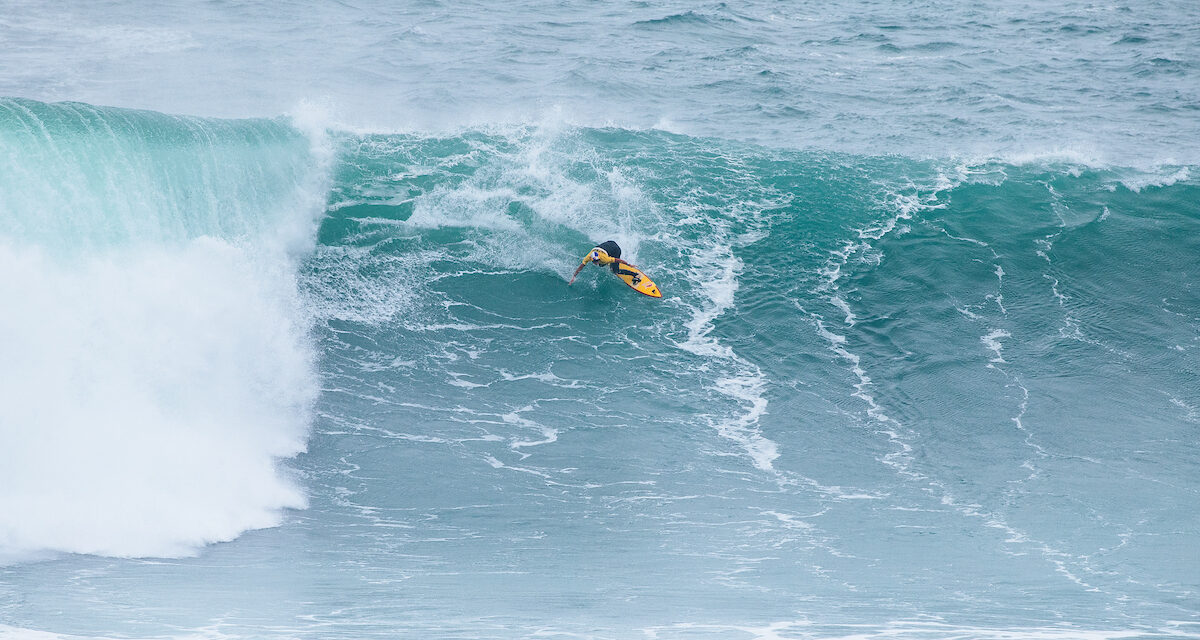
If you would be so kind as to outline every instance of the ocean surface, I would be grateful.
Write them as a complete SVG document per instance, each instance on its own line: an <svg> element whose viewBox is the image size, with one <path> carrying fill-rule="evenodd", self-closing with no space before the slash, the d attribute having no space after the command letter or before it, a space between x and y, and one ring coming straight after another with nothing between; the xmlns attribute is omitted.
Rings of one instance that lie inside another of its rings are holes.
<svg viewBox="0 0 1200 640"><path fill-rule="evenodd" d="M2 0L0 21L0 640L112 639L1085 640L1200 638L1200 4L1191 1L939 2L477 2L42 2ZM662 300L641 297L600 268L566 283L588 248L611 238L661 286Z"/></svg>

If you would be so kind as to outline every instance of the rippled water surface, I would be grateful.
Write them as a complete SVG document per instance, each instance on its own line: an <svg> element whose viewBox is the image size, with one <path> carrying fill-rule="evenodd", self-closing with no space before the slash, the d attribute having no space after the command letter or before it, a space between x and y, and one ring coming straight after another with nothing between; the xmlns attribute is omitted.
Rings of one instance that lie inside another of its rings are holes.
<svg viewBox="0 0 1200 640"><path fill-rule="evenodd" d="M82 3L59 7L13 1L0 18L0 458L0 638L716 638L1095 639L1200 637L1200 184L1197 180L1200 14L1193 3L663 3ZM588 247L611 238L660 285L662 300L641 297L598 268L566 284Z"/></svg>

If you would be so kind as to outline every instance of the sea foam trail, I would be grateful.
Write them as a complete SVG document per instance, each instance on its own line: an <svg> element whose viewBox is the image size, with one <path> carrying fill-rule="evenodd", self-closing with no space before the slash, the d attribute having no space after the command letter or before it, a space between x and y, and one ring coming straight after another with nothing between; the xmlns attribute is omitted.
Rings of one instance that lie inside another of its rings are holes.
<svg viewBox="0 0 1200 640"><path fill-rule="evenodd" d="M715 320L735 305L735 295L738 288L738 278L743 266L729 245L715 245L707 248L705 254L711 256L718 266L718 277L712 279L710 273L705 272L700 258L688 274L698 283L707 300L702 306L692 309L692 319L686 323L689 338L678 346L693 354L721 362L717 364L716 369L727 373L718 377L712 387L715 391L736 401L744 412L735 416L710 417L709 421L720 436L736 443L742 447L756 468L762 471L776 473L773 463L779 456L778 445L763 435L759 426L760 418L767 413L768 402L765 395L767 380L760 368L738 356L734 350L712 335Z"/></svg>
<svg viewBox="0 0 1200 640"><path fill-rule="evenodd" d="M121 556L175 556L191 554L203 544L232 539L245 530L278 524L282 508L305 506L305 494L277 466L277 460L303 451L316 388L314 366L294 270L297 241L313 229L312 195L320 192L320 166L306 138L280 121L222 122L72 105L0 100L0 189L4 202L0 240L0 297L7 309L0 322L0 528L0 560L19 559L32 552L55 551Z"/></svg>

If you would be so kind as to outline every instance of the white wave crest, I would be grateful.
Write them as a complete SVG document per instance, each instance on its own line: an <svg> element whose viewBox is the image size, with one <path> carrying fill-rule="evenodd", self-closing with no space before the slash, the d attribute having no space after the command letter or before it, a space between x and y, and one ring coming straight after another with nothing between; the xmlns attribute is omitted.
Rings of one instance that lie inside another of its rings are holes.
<svg viewBox="0 0 1200 640"><path fill-rule="evenodd" d="M282 509L306 506L302 490L277 467L277 460L303 451L316 384L292 270L286 261L270 261L223 241L202 237L181 248L148 248L96 255L67 264L44 255L39 249L0 246L0 298L6 305L0 327L0 487L0 554L12 558L42 550L130 557L190 555L207 543L230 540L246 530L278 525Z"/></svg>

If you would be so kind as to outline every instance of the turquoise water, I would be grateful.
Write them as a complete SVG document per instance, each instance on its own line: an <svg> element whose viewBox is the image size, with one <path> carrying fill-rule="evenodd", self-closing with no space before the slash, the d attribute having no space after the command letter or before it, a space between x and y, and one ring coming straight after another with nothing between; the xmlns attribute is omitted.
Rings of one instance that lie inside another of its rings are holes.
<svg viewBox="0 0 1200 640"><path fill-rule="evenodd" d="M1199 519L1200 184L1196 180L1196 8L1179 3L958 8L935 5L471 5L95 5L49 16L18 2L0 24L11 46L0 63L0 291L0 607L0 638L1200 638ZM591 267L566 286L583 252L612 238L665 292L653 301Z"/></svg>

